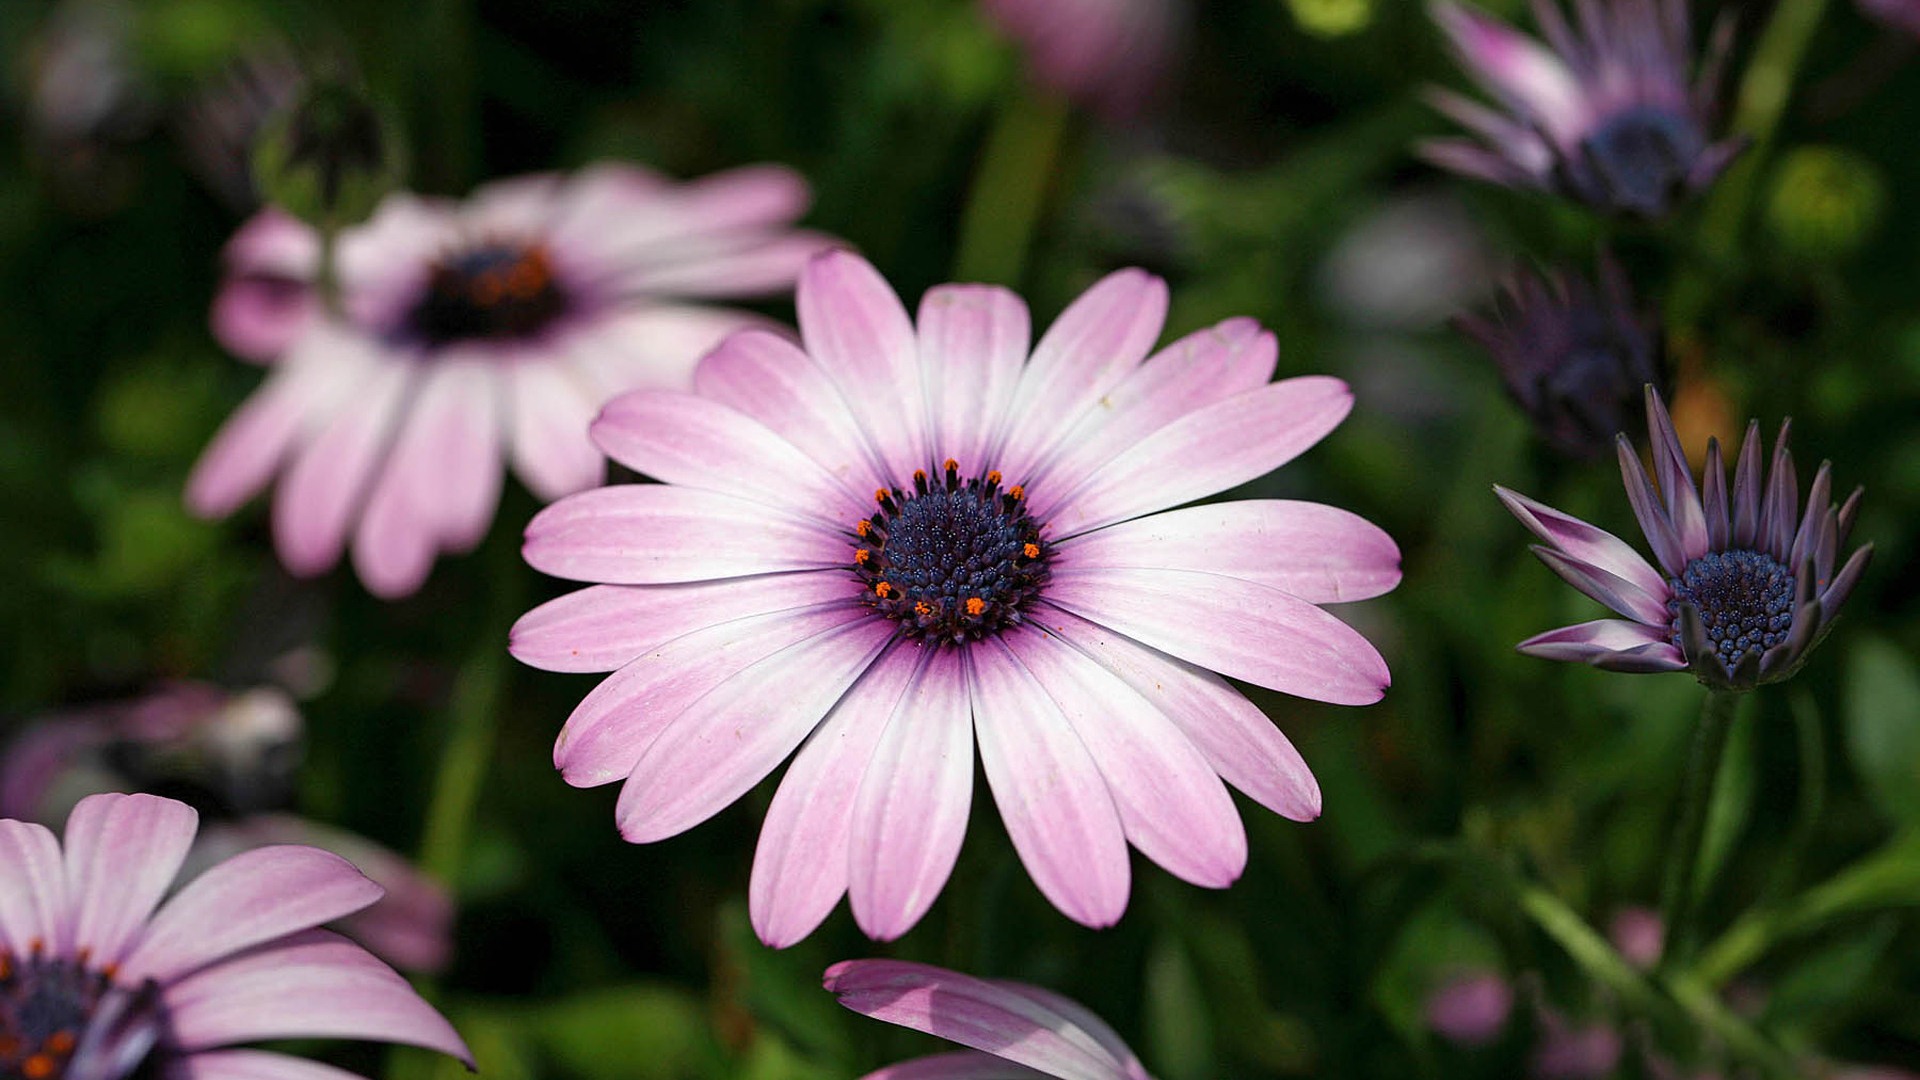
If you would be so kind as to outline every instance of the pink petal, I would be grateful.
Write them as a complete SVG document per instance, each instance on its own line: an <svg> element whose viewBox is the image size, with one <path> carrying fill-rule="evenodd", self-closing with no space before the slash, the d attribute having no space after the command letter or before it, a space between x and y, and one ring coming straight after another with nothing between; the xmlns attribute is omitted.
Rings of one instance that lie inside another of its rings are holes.
<svg viewBox="0 0 1920 1080"><path fill-rule="evenodd" d="M1647 411L1652 454L1669 517L1686 558L1690 560L1705 554L1709 548L1709 533L1701 500L1686 457L1670 418L1656 391L1647 387Z"/></svg>
<svg viewBox="0 0 1920 1080"><path fill-rule="evenodd" d="M1121 1064L1129 1080L1152 1080L1139 1060L1116 1031L1089 1008L1060 994L1040 986L1008 980L995 980L995 986L1026 998L1056 1013L1088 1034Z"/></svg>
<svg viewBox="0 0 1920 1080"><path fill-rule="evenodd" d="M751 666L822 633L855 620L871 619L867 610L843 602L792 611L781 611L706 627L651 649L605 680L581 701L560 731L553 757L565 780L575 786L592 786L626 778L656 737L693 702Z"/></svg>
<svg viewBox="0 0 1920 1080"><path fill-rule="evenodd" d="M591 379L568 364L556 362L522 362L505 367L508 450L515 473L543 503L602 484L605 474L605 459L586 433L599 407L602 392Z"/></svg>
<svg viewBox="0 0 1920 1080"><path fill-rule="evenodd" d="M400 421L406 387L415 373L408 363L391 361L366 365L354 402L340 409L299 452L275 492L272 513L276 546L284 566L297 576L312 576L327 570L339 560L353 515L359 511L382 453L387 449L394 426Z"/></svg>
<svg viewBox="0 0 1920 1080"><path fill-rule="evenodd" d="M842 1005L858 1013L977 1049L1063 1080L1134 1080L1127 1068L1093 1035L1042 1001L1005 986L922 964L888 960L862 960L839 963L828 969L823 983Z"/></svg>
<svg viewBox="0 0 1920 1080"><path fill-rule="evenodd" d="M769 807L756 848L749 893L751 922L762 942L773 948L785 948L805 938L825 919L848 889L851 833L855 800L872 754L924 657L920 648L897 645L880 656L808 739L789 767Z"/></svg>
<svg viewBox="0 0 1920 1080"><path fill-rule="evenodd" d="M1664 598L1650 597L1633 585L1599 568L1571 556L1541 545L1534 545L1532 549L1535 555L1559 576L1580 591L1620 614L1644 623L1663 624L1669 620Z"/></svg>
<svg viewBox="0 0 1920 1080"><path fill-rule="evenodd" d="M1669 630L1618 619L1602 619L1561 628L1538 635L1522 643L1518 648L1526 654L1547 659L1577 662L1589 662L1605 655L1653 646L1665 646L1650 650L1655 661L1672 661L1664 670L1680 670L1686 666L1680 650L1669 642Z"/></svg>
<svg viewBox="0 0 1920 1080"><path fill-rule="evenodd" d="M319 316L321 308L310 286L305 281L263 276L231 276L222 282L212 305L209 324L213 335L228 351L244 359L265 363L276 359L289 349Z"/></svg>
<svg viewBox="0 0 1920 1080"><path fill-rule="evenodd" d="M1270 810L1292 820L1310 821L1321 813L1321 792L1305 761L1274 723L1240 692L1217 675L1144 646L1116 632L1053 607L1039 622L1103 664L1172 720L1222 778Z"/></svg>
<svg viewBox="0 0 1920 1080"><path fill-rule="evenodd" d="M966 829L974 783L973 732L964 655L959 649L902 646L903 651L926 652L924 667L889 722L860 783L851 823L849 894L854 917L864 932L878 940L894 940L909 931L927 911L952 872Z"/></svg>
<svg viewBox="0 0 1920 1080"><path fill-rule="evenodd" d="M544 670L566 672L612 672L668 641L704 628L750 616L814 606L854 595L858 590L852 579L833 570L658 586L594 586L561 596L526 613L514 624L509 637L509 651L522 662Z"/></svg>
<svg viewBox="0 0 1920 1080"><path fill-rule="evenodd" d="M70 904L65 870L59 842L48 829L36 823L0 819L0 945L17 956L33 953L36 942L52 953L66 953L70 939Z"/></svg>
<svg viewBox="0 0 1920 1080"><path fill-rule="evenodd" d="M122 967L122 978L131 986L151 977L163 983L174 981L208 963L264 943L338 919L376 903L384 892L343 857L313 847L285 845L253 849L220 863L193 880L157 913Z"/></svg>
<svg viewBox="0 0 1920 1080"><path fill-rule="evenodd" d="M1006 634L1007 645L1061 710L1102 773L1129 840L1149 858L1182 879L1204 887L1220 888L1233 883L1244 869L1247 856L1246 836L1237 811L1222 781L1191 742L1149 701L1095 660L1043 630Z"/></svg>
<svg viewBox="0 0 1920 1080"><path fill-rule="evenodd" d="M939 285L924 294L917 316L918 354L932 416L931 456L942 460L954 458L965 476L981 476L987 469L990 444L1002 423L1028 353L1031 330L1027 305L1011 291L995 285Z"/></svg>
<svg viewBox="0 0 1920 1080"><path fill-rule="evenodd" d="M890 1065L866 1074L861 1080L1043 1080L1048 1075L979 1051L962 1051L918 1058Z"/></svg>
<svg viewBox="0 0 1920 1080"><path fill-rule="evenodd" d="M812 258L839 245L840 241L824 234L796 231L780 235L735 239L687 250L670 263L636 267L616 278L621 290L689 298L733 298L763 296L788 291Z"/></svg>
<svg viewBox="0 0 1920 1080"><path fill-rule="evenodd" d="M483 535L498 502L501 479L500 419L496 372L478 362L449 357L437 359L422 379L374 486L357 531L353 561L363 581L374 595L392 599L415 592L426 578L437 550L469 550Z"/></svg>
<svg viewBox="0 0 1920 1080"><path fill-rule="evenodd" d="M1159 568L1207 571L1276 588L1317 605L1363 600L1390 592L1400 581L1400 552L1386 532L1348 511L1316 503L1285 500L1245 500L1193 507L1131 520L1068 540L1059 547L1055 567Z"/></svg>
<svg viewBox="0 0 1920 1080"><path fill-rule="evenodd" d="M1462 56L1467 71L1518 110L1523 111L1561 141L1568 142L1584 111L1579 83L1561 60L1534 40L1493 19L1458 4L1445 2L1434 5L1434 17Z"/></svg>
<svg viewBox="0 0 1920 1080"><path fill-rule="evenodd" d="M320 251L319 237L315 230L291 215L276 208L268 208L254 215L227 241L222 257L228 271L236 275L267 276L295 280L310 280L317 271Z"/></svg>
<svg viewBox="0 0 1920 1080"><path fill-rule="evenodd" d="M171 1034L181 1050L190 1053L242 1043L295 1038L333 1038L393 1042L440 1051L472 1065L471 1053L450 1024L391 969L357 945L328 931L311 930L287 939L287 943L216 964L163 989Z"/></svg>
<svg viewBox="0 0 1920 1080"><path fill-rule="evenodd" d="M587 247L606 257L628 261L669 256L709 237L759 233L782 226L803 214L811 200L807 183L799 174L780 166L750 166L713 174L687 184L677 184L622 164L608 163L586 169L576 177L569 199L579 205L554 232L563 242Z"/></svg>
<svg viewBox="0 0 1920 1080"><path fill-rule="evenodd" d="M197 831L198 814L184 803L148 795L101 794L83 799L73 810L66 825L64 841L67 884L74 906L73 945L88 952L92 962L102 967L120 964L134 945L152 910L174 881Z"/></svg>
<svg viewBox="0 0 1920 1080"><path fill-rule="evenodd" d="M832 251L816 257L801 275L797 295L798 321L807 352L840 390L862 431L871 440L878 459L886 466L892 486L905 486L914 470L928 464L925 433L926 422L913 327L897 295L870 263L848 251Z"/></svg>
<svg viewBox="0 0 1920 1080"><path fill-rule="evenodd" d="M1014 393L1017 408L1007 419L996 463L1010 478L1027 478L1067 432L1065 423L1105 396L1145 359L1162 330L1168 303L1166 282L1139 269L1124 269L1106 276L1069 305L1041 337Z"/></svg>
<svg viewBox="0 0 1920 1080"><path fill-rule="evenodd" d="M885 474L832 381L801 350L786 339L765 331L747 330L731 336L703 360L694 378L697 392L749 415L793 444L830 474L844 479L856 492L880 488Z"/></svg>
<svg viewBox="0 0 1920 1080"><path fill-rule="evenodd" d="M1304 698L1346 705L1369 704L1380 699L1391 680L1384 660L1362 635L1318 607L1275 589L1210 573L1184 570L1118 569L1110 570L1056 569L1045 593L1049 602L1167 653L1234 678Z"/></svg>
<svg viewBox="0 0 1920 1080"><path fill-rule="evenodd" d="M820 468L791 443L747 415L721 403L691 393L641 389L609 401L589 431L594 441L608 456L630 468L663 482L717 491L807 515L821 514L850 523L871 514L869 501Z"/></svg>
<svg viewBox="0 0 1920 1080"><path fill-rule="evenodd" d="M1496 485L1494 491L1505 506L1531 531L1547 543L1626 582L1649 599L1664 598L1668 592L1667 580L1628 544L1612 534L1515 492Z"/></svg>
<svg viewBox="0 0 1920 1080"><path fill-rule="evenodd" d="M701 823L738 799L788 757L877 657L896 629L888 619L860 617L751 665L688 706L644 752L622 790L616 812L623 838L635 844L672 837Z"/></svg>
<svg viewBox="0 0 1920 1080"><path fill-rule="evenodd" d="M693 384L694 372L703 357L731 334L767 324L763 318L733 309L651 303L595 318L568 335L562 352L572 365L601 388L596 402L633 389L689 389Z"/></svg>
<svg viewBox="0 0 1920 1080"><path fill-rule="evenodd" d="M167 1058L163 1074L167 1080L363 1080L358 1075L331 1065L277 1052L244 1049L207 1051Z"/></svg>
<svg viewBox="0 0 1920 1080"><path fill-rule="evenodd" d="M997 805L1012 842L1039 890L1063 913L1087 926L1102 927L1114 925L1125 911L1130 885L1130 870L1122 821L1097 764L1047 693L1000 640L982 641L969 650L975 725L981 759Z"/></svg>
<svg viewBox="0 0 1920 1080"><path fill-rule="evenodd" d="M1343 381L1323 376L1303 376L1271 384L1207 406L1169 424L1115 455L1048 516L1054 537L1061 538L1212 495L1264 475L1308 449L1341 423L1352 406L1352 395Z"/></svg>
<svg viewBox="0 0 1920 1080"><path fill-rule="evenodd" d="M1036 493L1033 511L1044 519L1054 509L1046 497L1068 494L1118 454L1151 433L1197 409L1268 383L1278 355L1274 335L1263 331L1253 319L1231 319L1178 340L1142 364L1072 424L1070 434L1024 483Z"/></svg>
<svg viewBox="0 0 1920 1080"><path fill-rule="evenodd" d="M463 225L473 233L484 236L538 236L547 232L564 202L560 195L568 178L558 173L544 172L516 176L487 183L474 190L460 207Z"/></svg>
<svg viewBox="0 0 1920 1080"><path fill-rule="evenodd" d="M560 500L538 513L527 527L523 556L533 568L556 577L614 584L657 584L711 580L787 571L850 566L853 547L849 539L816 522L791 517L774 508L719 493L668 485L629 484L584 491Z"/></svg>
<svg viewBox="0 0 1920 1080"><path fill-rule="evenodd" d="M187 507L204 518L228 515L266 486L305 433L322 425L363 386L363 353L330 331L317 331L303 337L296 350L277 366L258 390L227 420L193 468L186 485Z"/></svg>

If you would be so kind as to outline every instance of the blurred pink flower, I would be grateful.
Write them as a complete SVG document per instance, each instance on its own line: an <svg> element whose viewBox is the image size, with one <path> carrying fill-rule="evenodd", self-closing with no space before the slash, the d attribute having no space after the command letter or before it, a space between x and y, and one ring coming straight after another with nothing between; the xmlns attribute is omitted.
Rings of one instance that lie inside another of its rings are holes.
<svg viewBox="0 0 1920 1080"><path fill-rule="evenodd" d="M373 904L381 890L338 856L303 846L261 848L219 864L187 883L162 906L195 837L198 815L182 802L146 795L101 794L82 800L67 823L64 846L42 825L0 819L0 1033L0 1074L42 1080L118 1080L144 1068L153 1076L199 1077L351 1075L275 1052L232 1048L241 1044L304 1038L362 1039L401 1043L441 1051L472 1065L471 1053L454 1029L399 976L360 947L317 927Z"/></svg>
<svg viewBox="0 0 1920 1080"><path fill-rule="evenodd" d="M870 1073L862 1080L1016 1080L1023 1077L1053 1077L1062 1080L1152 1080L1142 1064L1113 1029L1084 1006L1039 987L1016 982L988 981L928 965L890 960L857 960L838 963L825 972L824 985L844 1006L863 1015L930 1034L972 1048L968 1051L911 1060Z"/></svg>
<svg viewBox="0 0 1920 1080"><path fill-rule="evenodd" d="M1623 1040L1615 1029L1603 1023L1579 1025L1543 1005L1539 1010L1540 1038L1530 1058L1530 1072L1540 1080L1600 1080L1613 1075L1623 1053Z"/></svg>
<svg viewBox="0 0 1920 1080"><path fill-rule="evenodd" d="M1515 1002L1512 986L1500 975L1490 972L1459 975L1443 983L1428 996L1425 1007L1425 1016L1428 1027L1449 1041L1467 1046L1482 1046L1495 1041L1506 1027Z"/></svg>
<svg viewBox="0 0 1920 1080"><path fill-rule="evenodd" d="M537 175L489 184L463 203L398 194L387 198L371 220L339 237L337 268L342 317L325 316L315 284L320 248L316 232L281 212L268 210L245 225L227 247L227 278L212 308L213 332L236 355L275 366L265 385L227 422L194 469L185 494L190 508L207 517L228 515L282 472L272 509L280 559L298 576L332 568L352 539L354 565L370 592L392 599L420 587L438 553L469 550L485 535L497 505L504 458L538 498L549 500L599 483L604 462L585 434L588 422L607 397L635 387L688 388L697 359L730 332L759 321L749 314L699 301L783 292L825 238L790 228L809 202L806 183L784 168L754 166L680 185L638 168L607 164L571 176Z"/></svg>
<svg viewBox="0 0 1920 1080"><path fill-rule="evenodd" d="M1263 476L1311 447L1343 421L1353 398L1340 380L1312 375L1272 383L1276 341L1250 319L1230 319L1149 355L1167 311L1165 283L1136 269L1111 274L1073 302L1031 351L1026 304L997 286L945 285L927 293L915 322L871 264L843 251L815 258L799 280L801 347L762 331L736 334L699 365L695 394L641 390L610 402L591 431L612 458L663 483L608 487L559 500L529 524L524 555L536 570L597 583L527 613L510 634L513 655L547 671L615 671L572 712L554 749L565 780L583 787L625 780L616 818L628 841L655 842L695 826L736 800L799 748L765 820L752 877L751 916L764 941L783 946L805 937L847 893L857 922L874 938L899 937L926 912L952 869L971 809L975 744L1005 825L1036 885L1063 913L1090 926L1114 924L1128 903L1128 841L1179 878L1213 888L1235 881L1246 861L1245 833L1222 777L1280 815L1304 821L1320 813L1319 788L1290 742L1220 674L1317 701L1364 705L1382 697L1389 671L1372 644L1319 605L1377 597L1399 582L1398 549L1382 531L1347 511L1304 501L1250 500L1172 510Z"/></svg>
<svg viewBox="0 0 1920 1080"><path fill-rule="evenodd" d="M980 0L981 9L993 23L1024 48L1036 83L1114 119L1126 119L1140 113L1164 79L1176 36L1176 0Z"/></svg>
<svg viewBox="0 0 1920 1080"><path fill-rule="evenodd" d="M1621 909L1615 914L1609 926L1609 938L1615 947L1629 962L1642 969L1650 969L1658 962L1664 947L1664 924L1659 913L1649 908L1634 906Z"/></svg>
<svg viewBox="0 0 1920 1080"><path fill-rule="evenodd" d="M1915 36L1920 36L1920 0L1857 0L1859 7L1864 14L1888 26Z"/></svg>

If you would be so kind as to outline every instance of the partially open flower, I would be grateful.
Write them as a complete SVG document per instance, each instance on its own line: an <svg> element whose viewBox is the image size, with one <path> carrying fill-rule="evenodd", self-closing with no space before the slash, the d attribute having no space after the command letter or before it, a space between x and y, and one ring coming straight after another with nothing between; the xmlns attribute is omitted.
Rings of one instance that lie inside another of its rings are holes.
<svg viewBox="0 0 1920 1080"><path fill-rule="evenodd" d="M1562 194L1606 212L1644 217L1661 217L1689 195L1711 185L1745 146L1743 139L1712 140L1721 69L1731 42L1730 23L1723 23L1693 80L1694 55L1686 0L1575 0L1580 31L1572 29L1556 0L1535 0L1534 11L1547 45L1453 0L1437 0L1432 11L1469 74L1499 102L1501 113L1450 91L1434 91L1433 104L1479 138L1431 140L1420 149L1427 160L1455 172L1500 184Z"/></svg>
<svg viewBox="0 0 1920 1080"><path fill-rule="evenodd" d="M1640 672L1691 670L1702 683L1720 689L1744 690L1793 675L1826 633L1868 563L1873 545L1861 546L1835 571L1862 496L1858 489L1841 505L1831 504L1830 464L1821 463L1802 515L1785 423L1775 444L1770 474L1763 474L1759 423L1749 424L1730 495L1718 441L1709 441L1704 483L1696 488L1673 424L1656 391L1646 389L1648 422L1659 491L1624 434L1616 442L1629 500L1659 564L1658 570L1616 536L1504 488L1495 488L1503 503L1545 543L1532 549L1549 567L1578 589L1626 618L1592 621L1547 632L1521 643L1520 651L1542 658L1583 662L1609 670Z"/></svg>
<svg viewBox="0 0 1920 1080"><path fill-rule="evenodd" d="M1595 459L1612 447L1615 434L1633 427L1642 386L1660 381L1661 343L1656 321L1635 308L1623 270L1611 259L1601 260L1599 288L1571 271L1544 275L1516 272L1492 316L1464 315L1455 320L1459 329L1482 345L1495 361L1511 394L1527 414L1540 437L1559 452L1578 458Z"/></svg>

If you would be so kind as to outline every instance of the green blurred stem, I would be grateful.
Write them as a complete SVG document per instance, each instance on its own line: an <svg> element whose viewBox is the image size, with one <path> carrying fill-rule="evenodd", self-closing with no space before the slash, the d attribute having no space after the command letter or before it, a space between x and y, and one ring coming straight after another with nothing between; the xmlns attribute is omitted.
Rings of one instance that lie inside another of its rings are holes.
<svg viewBox="0 0 1920 1080"><path fill-rule="evenodd" d="M479 122L474 64L475 34L472 0L431 0L424 13L421 40L431 42L431 46L417 50L420 93L424 94L427 123L419 128L427 150L423 163L427 184L436 191L461 194L477 179Z"/></svg>
<svg viewBox="0 0 1920 1080"><path fill-rule="evenodd" d="M1740 694L1732 691L1711 690L1703 706L1683 784L1677 830L1668 858L1663 880L1662 909L1666 943L1661 960L1662 970L1673 970L1692 950L1694 931L1692 925L1698 883L1697 876L1709 808Z"/></svg>
<svg viewBox="0 0 1920 1080"><path fill-rule="evenodd" d="M1051 179L1069 112L1063 99L1023 95L1013 98L997 117L981 156L961 222L954 277L959 280L1018 286Z"/></svg>

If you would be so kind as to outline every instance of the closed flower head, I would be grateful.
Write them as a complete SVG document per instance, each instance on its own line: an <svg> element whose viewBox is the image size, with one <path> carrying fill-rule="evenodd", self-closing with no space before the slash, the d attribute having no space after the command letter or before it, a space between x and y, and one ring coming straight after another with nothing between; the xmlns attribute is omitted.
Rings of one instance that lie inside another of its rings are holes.
<svg viewBox="0 0 1920 1080"><path fill-rule="evenodd" d="M1319 790L1291 744L1221 674L1315 700L1364 705L1381 697L1389 675L1373 646L1318 605L1376 597L1398 583L1398 549L1380 530L1348 512L1304 501L1254 500L1174 509L1257 478L1313 446L1346 416L1352 397L1342 382L1312 375L1273 383L1275 339L1250 320L1232 319L1154 352L1168 301L1162 281L1126 270L1093 285L1030 349L1027 307L1000 287L948 284L926 294L916 322L870 264L838 251L813 260L798 284L801 345L757 330L733 335L699 365L693 393L642 390L611 401L591 430L609 456L663 483L602 488L555 502L528 526L525 558L547 574L600 583L533 610L514 627L511 649L523 662L556 671L614 671L566 721L554 757L570 784L626 783L616 813L629 841L658 841L700 823L745 793L798 748L764 824L751 882L752 918L765 941L782 946L806 936L844 895L871 936L897 938L925 913L952 869L972 806L975 748L1013 843L1042 893L1071 918L1100 927L1118 920L1129 895L1128 842L1184 880L1219 888L1240 874L1246 838L1223 779L1288 818L1315 817Z"/></svg>

